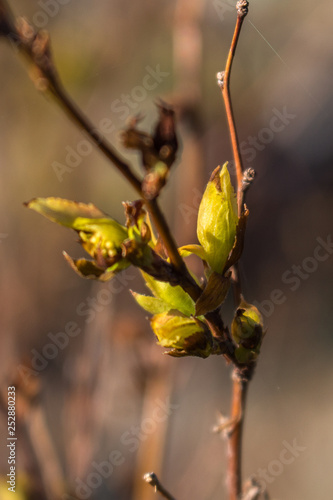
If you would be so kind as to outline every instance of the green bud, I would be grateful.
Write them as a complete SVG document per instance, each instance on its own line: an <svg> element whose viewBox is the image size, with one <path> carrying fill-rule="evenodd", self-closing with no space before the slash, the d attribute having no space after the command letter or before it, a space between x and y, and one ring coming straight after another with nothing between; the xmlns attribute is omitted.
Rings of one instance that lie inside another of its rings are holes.
<svg viewBox="0 0 333 500"><path fill-rule="evenodd" d="M235 353L236 358L239 363L243 364L247 364L253 362L257 359L259 352L258 350L254 350L248 349L242 346L240 346L236 348Z"/></svg>
<svg viewBox="0 0 333 500"><path fill-rule="evenodd" d="M254 306L247 303L243 298L237 310L231 326L232 337L238 346L235 353L238 360L242 363L246 363L255 360L260 352L260 348L264 334L263 329L263 319L258 309Z"/></svg>
<svg viewBox="0 0 333 500"><path fill-rule="evenodd" d="M154 332L158 339L158 342L161 346L173 349L167 353L176 357L192 355L206 358L211 354L215 353L216 347L213 339L207 327L201 321L188 317L177 311L169 311L164 313L156 314L151 320L151 325Z"/></svg>
<svg viewBox="0 0 333 500"><path fill-rule="evenodd" d="M223 168L219 167L215 169L207 186L200 204L198 215L197 230L198 239L204 249L206 258L205 259L213 271L218 273L222 273L229 254L233 247L235 240L238 221L236 197L231 183L229 174L226 163Z"/></svg>

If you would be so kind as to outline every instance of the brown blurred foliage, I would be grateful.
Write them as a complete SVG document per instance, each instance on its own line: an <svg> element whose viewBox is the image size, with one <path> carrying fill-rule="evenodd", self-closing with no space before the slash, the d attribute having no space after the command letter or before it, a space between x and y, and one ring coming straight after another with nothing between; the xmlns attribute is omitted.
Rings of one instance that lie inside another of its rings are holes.
<svg viewBox="0 0 333 500"><path fill-rule="evenodd" d="M225 473L224 444L211 431L217 410L228 413L229 373L222 358L168 360L156 346L144 313L134 304L128 288L143 291L143 284L134 269L112 287L79 280L61 256L62 249L79 258L81 250L71 235L25 209L22 203L36 196L57 196L92 203L124 222L122 201L134 199L133 191L97 151L84 149L82 135L52 102L37 93L13 47L0 40L0 131L1 385L4 398L6 387L16 382L20 396L18 463L18 477L30 487L32 498L54 498L58 491L75 491L78 478L86 484L90 474L116 450L125 458L90 494L91 499L151 498L154 494L141 480L141 473L154 469L177 498L212 499L223 498ZM331 317L332 250L321 250L322 261L313 257L319 241L332 238L332 51L329 1L258 2L251 2L234 65L231 86L245 167L253 166L258 174L246 200L250 211L245 249L241 263L246 298L263 306L267 331L257 371L251 386L245 433L244 473L248 476L268 468L271 498L291 499L328 498L331 493L330 465L333 437L331 429L333 376L331 368L333 352ZM17 0L10 3L15 11L50 31L56 63L67 89L97 125L111 119L106 137L116 144L129 116L142 112L147 130L156 118L155 100L160 97L176 106L183 153L161 198L179 245L196 242L195 224L199 198L213 168L232 159L224 111L215 75L224 65L235 18L231 1L185 1L119 0L92 2L71 0L47 14L41 2ZM294 441L307 449L274 476L274 465L285 445ZM5 407L1 424L0 471L4 479L7 472ZM152 415L170 396L175 409L164 410L167 417L157 424ZM150 90L145 77L158 67L167 74ZM38 377L38 398L27 399L26 392ZM231 297L224 306L225 316L230 322L233 307ZM38 364L40 369L36 377L21 368ZM139 167L139 158L121 148L121 152ZM145 422L148 429L135 438L133 432ZM64 344L55 348L54 337L61 332ZM67 164L67 169L60 178L57 164Z"/></svg>

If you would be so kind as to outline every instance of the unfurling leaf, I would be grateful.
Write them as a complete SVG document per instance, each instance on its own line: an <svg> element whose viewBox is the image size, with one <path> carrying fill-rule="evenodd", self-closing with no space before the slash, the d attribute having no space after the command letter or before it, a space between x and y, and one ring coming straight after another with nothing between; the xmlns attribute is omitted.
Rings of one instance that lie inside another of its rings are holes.
<svg viewBox="0 0 333 500"><path fill-rule="evenodd" d="M25 205L51 220L76 231L79 235L81 244L86 251L94 260L90 261L85 259L73 259L66 254L65 257L73 269L81 276L92 279L96 279L104 281L110 279L117 273L127 268L132 264L155 276L160 274L162 279L169 278L171 266L156 255L152 248L151 235L151 230L144 220L145 212L142 208L142 202L138 201L125 203L127 222L127 227L123 226L91 204L79 203L58 198L36 198Z"/></svg>
<svg viewBox="0 0 333 500"><path fill-rule="evenodd" d="M69 228L73 229L79 233L84 248L91 256L95 257L98 251L104 251L105 256L112 257L121 251L121 244L128 237L127 229L116 221L105 214L92 204L79 203L68 200L57 198L36 198L26 204L27 207L41 214L52 221Z"/></svg>
<svg viewBox="0 0 333 500"><path fill-rule="evenodd" d="M142 272L142 273L147 285L155 296L160 299L168 305L170 309L176 309L187 316L195 315L195 304L192 298L179 286L173 286L166 282L159 281L150 276L146 273Z"/></svg>
<svg viewBox="0 0 333 500"><path fill-rule="evenodd" d="M73 225L77 219L79 220L83 218L88 219L98 219L106 217L106 214L101 211L94 205L90 203L88 204L81 203L63 199L50 197L51 198L36 198L27 203L26 206L38 212L51 220L67 227L73 228Z"/></svg>
<svg viewBox="0 0 333 500"><path fill-rule="evenodd" d="M123 257L123 244L128 238L128 232L127 228L105 214L92 204L79 203L68 200L57 198L36 198L26 204L27 207L41 214L52 221L74 230L79 234L81 243L83 247L90 256L93 257L94 261L88 261L84 259L73 260L67 255L66 259L74 270L81 276L94 279L99 279L104 281L112 278L114 274L124 269L130 265L131 261Z"/></svg>
<svg viewBox="0 0 333 500"><path fill-rule="evenodd" d="M243 298L237 310L231 326L232 337L238 346L235 352L236 357L240 363L247 363L256 359L259 354L262 341L264 335L263 326L263 319L258 309L254 305L248 304Z"/></svg>
<svg viewBox="0 0 333 500"><path fill-rule="evenodd" d="M191 255L195 255L202 259L204 261L206 258L205 250L204 249L201 245L193 244L188 244L190 245L183 246L179 248L178 249L179 254L183 257L185 258Z"/></svg>
<svg viewBox="0 0 333 500"><path fill-rule="evenodd" d="M197 236L205 252L206 260L213 271L221 274L223 272L228 256L234 245L238 221L236 196L230 181L230 178L226 163L223 168L219 167L215 169L207 186L199 207L197 229Z"/></svg>
<svg viewBox="0 0 333 500"><path fill-rule="evenodd" d="M97 266L96 261L88 260L83 258L77 259L73 259L65 252L63 252L64 257L69 264L72 269L80 276L84 278L91 279L95 279L101 281L107 281L113 278L117 273L124 269L124 266L121 270L118 265L118 269L114 269L113 271L103 269ZM131 264L128 263L126 267L127 267Z"/></svg>
<svg viewBox="0 0 333 500"><path fill-rule="evenodd" d="M221 306L225 299L227 295L230 285L230 272L228 276L223 276L213 271L208 280L207 284L203 292L197 301L195 307L197 316L204 315L216 309Z"/></svg>
<svg viewBox="0 0 333 500"><path fill-rule="evenodd" d="M152 314L159 314L165 312L167 312L170 308L168 304L162 300L158 298L144 295L131 291L131 292L133 296L136 301L143 309Z"/></svg>

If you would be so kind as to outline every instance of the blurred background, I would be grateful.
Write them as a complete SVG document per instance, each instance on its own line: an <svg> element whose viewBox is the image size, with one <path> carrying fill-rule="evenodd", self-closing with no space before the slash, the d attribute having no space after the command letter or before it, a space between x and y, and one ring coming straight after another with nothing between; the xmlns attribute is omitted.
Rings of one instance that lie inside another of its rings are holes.
<svg viewBox="0 0 333 500"><path fill-rule="evenodd" d="M226 443L212 432L218 413L229 414L230 372L223 359L173 359L163 355L142 312L130 296L129 289L145 291L137 270L129 269L118 281L103 285L83 280L74 274L61 255L64 249L74 258L84 255L73 234L25 209L22 203L36 196L55 196L93 203L123 223L122 201L135 199L135 193L97 150L89 147L85 136L70 123L53 101L37 93L16 50L2 39L0 46L0 256L1 344L0 355L2 400L6 403L8 384L17 386L17 499L151 500L155 491L141 480L142 473L154 470L177 499L212 500L226 498ZM262 310L267 330L258 367L250 388L244 438L244 479L256 474L275 500L326 499L332 496L331 460L333 444L332 301L332 116L333 51L330 0L277 2L254 0L244 24L231 78L232 96L245 167L253 166L258 174L247 198L250 216L241 269L245 296ZM113 144L119 144L119 134L130 114L143 113L143 127L150 131L157 117L155 101L160 97L176 107L182 148L179 160L161 201L179 244L196 242L195 225L200 196L213 168L232 158L223 103L214 75L224 67L236 17L233 0L162 0L37 1L15 0L9 2L16 15L27 17L36 27L50 31L56 63L67 90ZM0 425L1 500L7 498L8 459L6 409L4 405ZM231 296L222 307L223 318L230 324L234 308ZM138 158L121 150L138 169ZM189 264L197 270L196 260Z"/></svg>

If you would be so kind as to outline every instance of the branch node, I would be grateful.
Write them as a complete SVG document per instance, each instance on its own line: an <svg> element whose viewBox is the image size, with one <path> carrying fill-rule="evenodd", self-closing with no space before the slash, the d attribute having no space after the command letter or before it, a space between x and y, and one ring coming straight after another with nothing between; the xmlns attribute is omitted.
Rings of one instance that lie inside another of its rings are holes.
<svg viewBox="0 0 333 500"><path fill-rule="evenodd" d="M242 414L237 417L231 418L227 417L220 413L218 415L218 420L217 424L213 427L212 432L218 434L222 434L223 439L229 439L235 429L236 425L238 424L242 417Z"/></svg>
<svg viewBox="0 0 333 500"><path fill-rule="evenodd" d="M265 500L269 500L269 495L267 491L266 490L266 486L264 486L257 480L255 476L251 476L244 486L243 493L241 500L259 500L259 498L263 498Z"/></svg>
<svg viewBox="0 0 333 500"><path fill-rule="evenodd" d="M242 191L243 193L246 192L252 183L256 175L256 173L254 169L250 167L243 172L242 187Z"/></svg>
<svg viewBox="0 0 333 500"><path fill-rule="evenodd" d="M225 82L224 81L225 75L225 71L221 71L216 74L217 82L217 83L221 90L223 90Z"/></svg>

